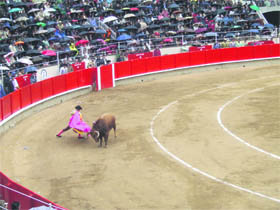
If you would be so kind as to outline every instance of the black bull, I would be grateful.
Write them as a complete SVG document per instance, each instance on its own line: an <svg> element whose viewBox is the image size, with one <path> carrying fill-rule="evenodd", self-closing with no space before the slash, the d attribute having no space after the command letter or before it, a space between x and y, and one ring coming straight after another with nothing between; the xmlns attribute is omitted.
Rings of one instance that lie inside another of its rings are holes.
<svg viewBox="0 0 280 210"><path fill-rule="evenodd" d="M92 129L90 133L90 134L95 141L98 142L99 140L100 145L98 146L102 147L102 142L104 138L105 146L106 148L107 146L110 129L111 130L113 127L114 131L114 135L116 139L116 117L110 114L104 114L94 122L93 121Z"/></svg>

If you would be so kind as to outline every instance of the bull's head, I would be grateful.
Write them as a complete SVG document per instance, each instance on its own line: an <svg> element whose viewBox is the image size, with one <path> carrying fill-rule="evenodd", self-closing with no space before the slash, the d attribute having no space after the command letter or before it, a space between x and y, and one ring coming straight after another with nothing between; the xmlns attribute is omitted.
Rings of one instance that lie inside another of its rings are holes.
<svg viewBox="0 0 280 210"><path fill-rule="evenodd" d="M96 122L94 120L93 125L93 126L91 130L90 134L95 141L97 142L100 140L98 139L100 135L99 131L98 131L93 128Z"/></svg>

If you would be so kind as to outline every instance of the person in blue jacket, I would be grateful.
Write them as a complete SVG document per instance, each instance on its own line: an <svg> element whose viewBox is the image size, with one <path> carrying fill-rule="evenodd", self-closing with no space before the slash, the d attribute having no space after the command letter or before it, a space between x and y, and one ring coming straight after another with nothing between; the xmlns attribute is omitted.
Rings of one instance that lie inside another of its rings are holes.
<svg viewBox="0 0 280 210"><path fill-rule="evenodd" d="M6 95L6 94L2 85L1 83L0 86L0 98L1 98Z"/></svg>

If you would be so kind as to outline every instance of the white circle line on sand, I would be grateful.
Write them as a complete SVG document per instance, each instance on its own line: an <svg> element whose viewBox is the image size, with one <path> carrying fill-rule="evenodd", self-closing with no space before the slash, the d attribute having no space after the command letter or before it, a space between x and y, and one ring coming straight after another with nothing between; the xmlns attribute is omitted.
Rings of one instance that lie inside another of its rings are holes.
<svg viewBox="0 0 280 210"><path fill-rule="evenodd" d="M217 182L231 187L235 189L249 193L275 202L280 203L280 199L276 198L245 188L225 181L221 179L215 177L199 169L194 167L190 164L181 159L166 149L159 141L155 136L154 133L153 126L155 121L161 113L165 111L170 107L178 102L178 100L177 100L170 103L164 107L160 109L150 122L150 134L155 143L159 146L160 149L172 158L181 164L190 169L204 176ZM218 87L200 91L196 94L192 94L188 96L194 96L198 95L202 93L205 93L212 90L231 86L236 84L238 83L232 83L228 85L227 84L219 86ZM280 75L275 75L271 76L254 79L250 79L245 81L253 81L269 78L279 77ZM243 82L245 82L244 81L240 81Z"/></svg>
<svg viewBox="0 0 280 210"><path fill-rule="evenodd" d="M246 95L248 95L255 92L261 91L268 87L279 86L279 84L273 84L275 85L271 85L264 88L258 88L250 91L244 94L238 96L229 101L219 108L218 112L217 113L217 118L218 124L222 127L224 131L240 142L253 149L257 151L265 154L273 158L278 159L280 160L280 156L277 155L266 151L249 143L235 134L224 125L221 118L222 113L224 109L235 101Z"/></svg>

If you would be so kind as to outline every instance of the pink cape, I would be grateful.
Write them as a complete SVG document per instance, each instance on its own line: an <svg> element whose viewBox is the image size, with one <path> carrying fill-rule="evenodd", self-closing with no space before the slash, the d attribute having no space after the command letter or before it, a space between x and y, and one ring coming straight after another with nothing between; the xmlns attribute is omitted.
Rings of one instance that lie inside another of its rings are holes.
<svg viewBox="0 0 280 210"><path fill-rule="evenodd" d="M72 115L71 119L70 117L69 125L70 127L78 130L84 132L90 132L91 130L90 126L85 122L81 119L80 114L77 110L74 115Z"/></svg>

